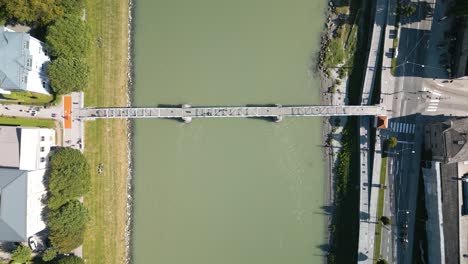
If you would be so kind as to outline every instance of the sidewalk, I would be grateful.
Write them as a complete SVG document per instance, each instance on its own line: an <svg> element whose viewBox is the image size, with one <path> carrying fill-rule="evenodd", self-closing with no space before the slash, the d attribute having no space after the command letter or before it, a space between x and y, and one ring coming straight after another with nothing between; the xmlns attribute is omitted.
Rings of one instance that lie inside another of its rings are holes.
<svg viewBox="0 0 468 264"><path fill-rule="evenodd" d="M369 133L370 129L370 119L367 117L360 117L360 162L361 166L360 185L360 216L358 258L358 263L373 263L374 257L375 223L371 220L375 219L377 209L375 205L371 205L376 202L371 200L377 200L378 195L374 196L374 191L370 192L369 187L373 189L372 186L371 174L368 169L371 168L369 155L370 143ZM377 0L375 11L375 18L372 30L371 44L367 60L367 66L365 74L361 101L361 105L369 105L371 102L373 91L375 85L376 71L379 59L381 55L381 41L385 26L387 15L388 0ZM380 181L380 177L376 180Z"/></svg>

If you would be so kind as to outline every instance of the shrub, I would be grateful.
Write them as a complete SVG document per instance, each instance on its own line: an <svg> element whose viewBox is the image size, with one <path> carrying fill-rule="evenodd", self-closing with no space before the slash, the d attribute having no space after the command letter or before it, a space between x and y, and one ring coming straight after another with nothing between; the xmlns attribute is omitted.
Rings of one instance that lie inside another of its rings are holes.
<svg viewBox="0 0 468 264"><path fill-rule="evenodd" d="M86 224L88 220L88 211L79 201L75 200L67 203L57 210L50 211L48 217L48 222L47 224L50 229L50 234L49 238L54 248L63 253L69 252L82 244Z"/></svg>
<svg viewBox="0 0 468 264"><path fill-rule="evenodd" d="M46 25L60 17L63 16L64 12L59 0L37 0L33 1L17 0L0 0L0 9L4 10L5 17L22 23L37 23L40 25Z"/></svg>
<svg viewBox="0 0 468 264"><path fill-rule="evenodd" d="M52 261L57 256L57 252L56 250L52 248L49 248L45 250L43 254L42 259L43 261L48 262Z"/></svg>
<svg viewBox="0 0 468 264"><path fill-rule="evenodd" d="M90 188L90 170L86 159L82 153L78 150L70 148L62 148L52 155L50 166L50 177L48 187L49 185L50 196L48 202L48 207L52 209L56 209L70 200L76 198L83 196Z"/></svg>
<svg viewBox="0 0 468 264"><path fill-rule="evenodd" d="M27 246L23 244L21 244L14 250L11 256L13 263L24 263L28 262L31 258L32 250Z"/></svg>

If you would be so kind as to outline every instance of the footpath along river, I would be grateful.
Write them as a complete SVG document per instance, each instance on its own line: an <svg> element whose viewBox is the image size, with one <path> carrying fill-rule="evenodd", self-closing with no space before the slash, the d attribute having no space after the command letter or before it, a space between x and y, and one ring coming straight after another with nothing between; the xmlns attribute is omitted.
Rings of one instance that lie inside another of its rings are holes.
<svg viewBox="0 0 468 264"><path fill-rule="evenodd" d="M324 214L321 208L324 204L324 161L322 152L321 123L320 118L286 118L280 123L254 119L197 119L188 125L172 120L138 120L135 124L135 192L133 254L135 263L189 264L248 264L321 263L324 254L320 248L325 242ZM136 0L135 5L135 106L149 106L186 103L199 106L214 106L279 103L284 104L318 104L320 95L319 82L311 72L315 55L319 48L320 35L325 18L326 1L311 0Z"/></svg>

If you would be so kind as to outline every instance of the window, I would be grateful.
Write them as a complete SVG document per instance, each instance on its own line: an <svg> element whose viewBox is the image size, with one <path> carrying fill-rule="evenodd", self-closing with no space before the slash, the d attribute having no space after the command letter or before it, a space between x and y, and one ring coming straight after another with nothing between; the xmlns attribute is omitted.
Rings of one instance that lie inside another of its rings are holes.
<svg viewBox="0 0 468 264"><path fill-rule="evenodd" d="M43 157L41 157L40 160L40 162L45 162L45 158Z"/></svg>
<svg viewBox="0 0 468 264"><path fill-rule="evenodd" d="M41 136L41 141L45 141L45 137L43 136Z"/></svg>
<svg viewBox="0 0 468 264"><path fill-rule="evenodd" d="M40 147L40 152L44 152L45 150L45 148L44 147Z"/></svg>

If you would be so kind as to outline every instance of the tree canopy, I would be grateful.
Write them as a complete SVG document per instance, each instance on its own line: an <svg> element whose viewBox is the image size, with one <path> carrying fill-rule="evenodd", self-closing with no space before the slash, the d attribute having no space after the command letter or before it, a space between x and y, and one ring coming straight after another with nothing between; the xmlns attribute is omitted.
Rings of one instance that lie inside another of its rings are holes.
<svg viewBox="0 0 468 264"><path fill-rule="evenodd" d="M89 68L87 64L81 59L73 58L60 57L53 61L48 65L47 70L48 76L51 83L52 88L56 93L61 94L67 94L76 91L80 91L87 87L88 80Z"/></svg>
<svg viewBox="0 0 468 264"><path fill-rule="evenodd" d="M23 23L39 23L40 25L44 25L48 24L58 18L64 15L64 11L60 0L33 0L35 1L27 0L0 0L0 9L4 9L4 14L7 19L15 20L15 21Z"/></svg>
<svg viewBox="0 0 468 264"><path fill-rule="evenodd" d="M31 258L32 250L27 246L23 244L21 244L14 250L11 256L13 263L24 263L28 262Z"/></svg>
<svg viewBox="0 0 468 264"><path fill-rule="evenodd" d="M2 14L7 19L16 21L22 23L30 24L37 23L42 26L47 25L67 14L68 15L75 15L80 16L84 6L83 0L0 0L0 9L2 10Z"/></svg>
<svg viewBox="0 0 468 264"><path fill-rule="evenodd" d="M393 148L397 146L398 142L397 138L395 137L389 137L391 138L387 139L386 144L388 147Z"/></svg>
<svg viewBox="0 0 468 264"><path fill-rule="evenodd" d="M452 9L451 10L452 13L458 16L467 16L468 14L468 2L465 0L456 0L454 4Z"/></svg>
<svg viewBox="0 0 468 264"><path fill-rule="evenodd" d="M53 153L50 163L50 172L49 185L50 196L48 202L49 209L57 209L71 199L82 197L89 189L90 185L90 171L88 163L83 154L78 150L70 148L62 148Z"/></svg>
<svg viewBox="0 0 468 264"><path fill-rule="evenodd" d="M400 2L400 5L398 11L400 14L408 17L413 15L416 11L416 6L411 2L405 2L407 3Z"/></svg>
<svg viewBox="0 0 468 264"><path fill-rule="evenodd" d="M84 260L82 258L75 256L68 256L61 259L56 262L58 264L84 264Z"/></svg>
<svg viewBox="0 0 468 264"><path fill-rule="evenodd" d="M87 24L77 16L69 15L58 19L54 24L48 27L46 38L46 41L51 50L52 55L59 57L76 58L80 58L85 57L90 48L91 42L91 36Z"/></svg>
<svg viewBox="0 0 468 264"><path fill-rule="evenodd" d="M85 226L88 220L88 210L77 200L72 200L56 210L49 211L47 224L50 229L50 234L49 238L54 248L63 253L69 252L82 244L85 230Z"/></svg>

